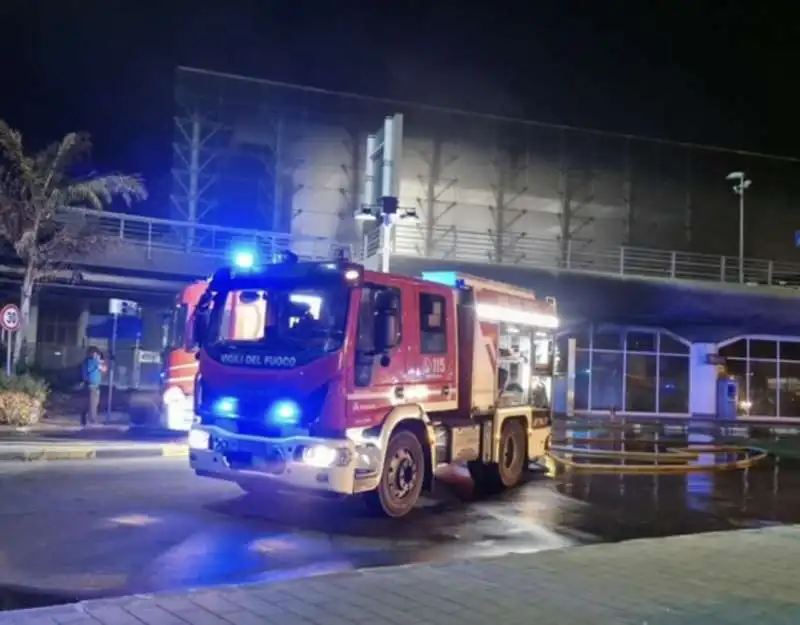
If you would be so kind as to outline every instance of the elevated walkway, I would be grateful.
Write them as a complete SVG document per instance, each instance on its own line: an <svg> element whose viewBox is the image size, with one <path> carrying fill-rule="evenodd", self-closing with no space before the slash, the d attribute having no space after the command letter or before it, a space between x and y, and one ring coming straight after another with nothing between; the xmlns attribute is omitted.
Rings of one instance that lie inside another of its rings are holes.
<svg viewBox="0 0 800 625"><path fill-rule="evenodd" d="M92 269L130 272L187 279L205 277L227 262L233 248L246 246L254 251L262 258L271 258L276 252L290 248L305 259L328 259L343 246L330 239L254 230L214 226L118 213L76 209L72 209L61 213L61 220L69 223L84 224L106 237L110 243L105 249L80 258L69 259L74 266Z"/></svg>
<svg viewBox="0 0 800 625"><path fill-rule="evenodd" d="M448 228L427 229L421 224L397 226L392 240L391 270L414 275L427 270L457 270L518 284L558 298L561 315L567 323L591 320L667 327L691 340L714 340L731 332L799 334L800 264L745 258L744 284L739 282L738 258L629 247L590 250L571 245L562 250L557 240L526 237L501 242L491 235ZM369 266L380 266L380 230L371 231L359 245L344 245L331 239L197 224L116 213L72 209L61 214L63 221L86 224L110 238L112 244L102 251L69 261L76 271L62 271L53 283L109 291L172 293L188 281L208 276L227 260L232 248L246 246L253 249L263 258L270 258L275 252L289 248L305 259L327 259L345 246L351 255ZM22 270L10 262L0 265L0 281L16 282Z"/></svg>
<svg viewBox="0 0 800 625"><path fill-rule="evenodd" d="M429 232L423 225L403 225L396 228L392 243L392 258L421 258L523 269L527 268L621 278L635 278L656 282L690 282L703 289L769 292L770 287L800 289L800 264L757 259L744 259L744 284L739 282L738 258L632 247L613 247L600 250L571 245L562 250L559 242L545 238L523 237L499 243L491 234L436 227ZM117 213L82 210L70 210L62 214L62 220L85 223L114 240L112 247L73 262L88 268L120 269L188 277L206 276L225 261L233 247L246 245L256 250L261 257L270 258L275 252L289 248L306 259L326 259L344 246L356 257L375 258L380 248L379 231L373 231L356 246L326 238L197 224Z"/></svg>
<svg viewBox="0 0 800 625"><path fill-rule="evenodd" d="M392 245L391 270L410 275L433 270L460 271L519 285L558 299L559 314L566 325L593 321L667 328L691 341L716 341L739 334L800 334L800 264L745 259L745 284L738 283L738 258L622 247L609 249L599 254L570 250L568 255L560 258L557 242L534 239L516 243L513 258L493 264L486 255L496 250L490 235L461 235L457 243L444 250L438 243L424 255L425 229L416 230L398 229ZM375 232L366 238L366 265L376 267L380 264L380 234Z"/></svg>

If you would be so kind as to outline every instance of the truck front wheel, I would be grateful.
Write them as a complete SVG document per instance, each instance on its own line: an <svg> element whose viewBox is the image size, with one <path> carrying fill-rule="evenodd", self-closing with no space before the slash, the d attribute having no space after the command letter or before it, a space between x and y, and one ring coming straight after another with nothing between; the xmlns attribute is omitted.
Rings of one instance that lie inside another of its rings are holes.
<svg viewBox="0 0 800 625"><path fill-rule="evenodd" d="M413 432L406 430L399 430L392 433L387 446L380 482L375 490L365 494L365 500L369 508L386 516L396 518L404 516L412 510L419 498L425 477L425 459L421 443Z"/></svg>
<svg viewBox="0 0 800 625"><path fill-rule="evenodd" d="M261 496L274 495L277 493L277 489L271 484L263 480L242 478L236 482L241 489L248 495L257 495Z"/></svg>

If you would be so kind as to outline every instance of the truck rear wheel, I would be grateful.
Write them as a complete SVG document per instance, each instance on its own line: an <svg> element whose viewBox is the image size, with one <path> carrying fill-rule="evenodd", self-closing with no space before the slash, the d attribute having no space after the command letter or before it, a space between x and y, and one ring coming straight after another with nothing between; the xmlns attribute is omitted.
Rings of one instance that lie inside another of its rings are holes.
<svg viewBox="0 0 800 625"><path fill-rule="evenodd" d="M421 443L413 432L406 430L399 430L392 433L387 446L381 477L378 487L373 491L364 494L365 500L370 509L388 517L399 518L409 513L418 501L422 489L425 476L425 459Z"/></svg>
<svg viewBox="0 0 800 625"><path fill-rule="evenodd" d="M522 481L528 461L527 456L527 439L525 429L521 421L513 418L504 422L501 430L500 441L500 456L497 463L486 464L476 461L467 464L477 492L494 493L516 486Z"/></svg>

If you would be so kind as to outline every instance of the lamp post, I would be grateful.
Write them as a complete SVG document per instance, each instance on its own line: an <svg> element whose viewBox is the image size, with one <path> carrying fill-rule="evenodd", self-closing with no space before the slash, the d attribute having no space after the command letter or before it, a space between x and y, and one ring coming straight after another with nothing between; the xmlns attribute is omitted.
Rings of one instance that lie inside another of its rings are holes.
<svg viewBox="0 0 800 625"><path fill-rule="evenodd" d="M752 180L746 178L745 172L737 171L727 175L726 180L734 182L733 190L739 197L739 282L744 284L744 195L747 188L752 184Z"/></svg>

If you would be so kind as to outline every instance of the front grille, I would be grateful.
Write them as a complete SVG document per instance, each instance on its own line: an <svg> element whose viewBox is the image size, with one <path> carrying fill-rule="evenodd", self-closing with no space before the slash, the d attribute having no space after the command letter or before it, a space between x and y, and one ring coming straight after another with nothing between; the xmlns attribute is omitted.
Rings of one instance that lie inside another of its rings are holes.
<svg viewBox="0 0 800 625"><path fill-rule="evenodd" d="M299 427L308 428L319 418L329 385L325 384L304 397L293 393L288 394L262 391L247 391L235 393L221 392L211 389L204 379L203 383L202 406L200 411L201 423L209 425L216 425L242 434L267 437L281 437L282 427L270 423L268 417L270 408L275 402L290 400L294 402L301 408ZM212 407L217 399L226 395L235 396L237 401L237 415L235 419L215 416L212 412Z"/></svg>
<svg viewBox="0 0 800 625"><path fill-rule="evenodd" d="M262 414L261 417L244 415L237 418L236 423L238 433L246 435L263 436L263 437L276 438L281 436L281 428L267 423L265 414Z"/></svg>

